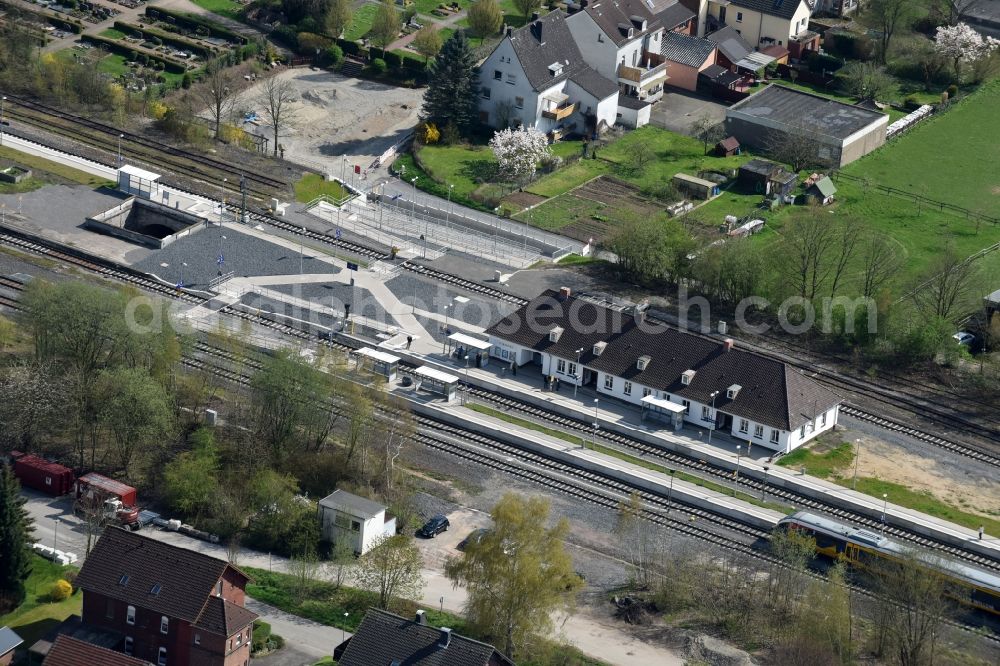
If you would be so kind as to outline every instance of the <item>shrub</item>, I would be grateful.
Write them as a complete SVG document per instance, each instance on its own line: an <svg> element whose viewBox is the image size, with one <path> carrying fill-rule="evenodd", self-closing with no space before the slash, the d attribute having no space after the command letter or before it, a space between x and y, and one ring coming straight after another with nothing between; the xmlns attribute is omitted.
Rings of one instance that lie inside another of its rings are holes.
<svg viewBox="0 0 1000 666"><path fill-rule="evenodd" d="M946 90L948 95L949 99L953 99L957 96L958 92L958 87L954 84L950 84Z"/></svg>
<svg viewBox="0 0 1000 666"><path fill-rule="evenodd" d="M192 82L192 78L190 72L185 72L182 78L181 84L182 88L187 89L191 88Z"/></svg>
<svg viewBox="0 0 1000 666"><path fill-rule="evenodd" d="M73 592L73 586L68 581L61 579L52 584L49 591L49 598L54 602L60 602L70 597Z"/></svg>
<svg viewBox="0 0 1000 666"><path fill-rule="evenodd" d="M388 68L386 61L380 58L376 58L371 62L370 69L373 73L377 75L381 75L385 74Z"/></svg>
<svg viewBox="0 0 1000 666"><path fill-rule="evenodd" d="M449 122L441 131L441 136L440 138L443 143L447 145L453 145L459 143L461 140L461 136L456 125L452 122Z"/></svg>
<svg viewBox="0 0 1000 666"><path fill-rule="evenodd" d="M430 122L427 122L422 125L419 135L420 138L423 143L429 145L436 143L440 140L441 134L435 124Z"/></svg>
<svg viewBox="0 0 1000 666"><path fill-rule="evenodd" d="M150 103L148 110L151 117L156 120L161 120L165 117L169 110L168 106L162 102L158 101L154 101Z"/></svg>
<svg viewBox="0 0 1000 666"><path fill-rule="evenodd" d="M67 569L63 574L63 579L71 585L75 594L76 591L76 581L78 577L78 570L74 569Z"/></svg>
<svg viewBox="0 0 1000 666"><path fill-rule="evenodd" d="M402 63L402 59L398 54L391 52L386 51L384 54L384 59L388 67L392 69L396 69L400 67Z"/></svg>
<svg viewBox="0 0 1000 666"><path fill-rule="evenodd" d="M836 71L843 66L843 62L838 58L824 54L820 54L816 52L809 52L808 65L809 70L813 72L824 72L831 73Z"/></svg>
<svg viewBox="0 0 1000 666"><path fill-rule="evenodd" d="M912 94L905 98L904 103L904 108L907 110L912 111L917 109L922 105L919 99L916 95Z"/></svg>
<svg viewBox="0 0 1000 666"><path fill-rule="evenodd" d="M265 648L268 640L271 636L271 625L261 620L254 620L252 627L252 642L251 649L253 653L259 652Z"/></svg>
<svg viewBox="0 0 1000 666"><path fill-rule="evenodd" d="M336 44L330 44L324 53L323 58L324 64L330 67L337 67L343 62L344 56L343 50Z"/></svg>

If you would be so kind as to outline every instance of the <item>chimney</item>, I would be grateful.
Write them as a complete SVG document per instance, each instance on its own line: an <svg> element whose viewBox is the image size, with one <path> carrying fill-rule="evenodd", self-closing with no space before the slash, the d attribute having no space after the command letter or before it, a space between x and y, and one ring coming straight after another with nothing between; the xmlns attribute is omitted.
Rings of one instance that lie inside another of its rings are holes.
<svg viewBox="0 0 1000 666"><path fill-rule="evenodd" d="M508 38L512 37L513 27L514 26L506 25L504 27L504 33Z"/></svg>
<svg viewBox="0 0 1000 666"><path fill-rule="evenodd" d="M415 617L415 623L422 626L427 626L427 621L424 609L417 609Z"/></svg>
<svg viewBox="0 0 1000 666"><path fill-rule="evenodd" d="M540 17L540 13L536 11L532 13L532 19L531 17L532 22L534 22L538 21Z"/></svg>
<svg viewBox="0 0 1000 666"><path fill-rule="evenodd" d="M439 647L443 648L447 648L450 644L451 638L451 629L446 627L440 627L440 634Z"/></svg>
<svg viewBox="0 0 1000 666"><path fill-rule="evenodd" d="M571 294L571 289L568 287L561 287L559 293L559 300L563 301L569 298Z"/></svg>
<svg viewBox="0 0 1000 666"><path fill-rule="evenodd" d="M733 349L734 343L733 339L727 337L723 342L723 351L727 352Z"/></svg>

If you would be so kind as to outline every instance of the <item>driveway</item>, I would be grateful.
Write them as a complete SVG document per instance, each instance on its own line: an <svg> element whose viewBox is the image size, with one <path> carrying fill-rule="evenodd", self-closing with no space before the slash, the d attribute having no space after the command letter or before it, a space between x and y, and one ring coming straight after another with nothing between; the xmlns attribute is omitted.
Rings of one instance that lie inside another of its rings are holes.
<svg viewBox="0 0 1000 666"><path fill-rule="evenodd" d="M718 123L724 122L727 107L717 101L685 91L670 91L665 93L662 99L652 107L650 124L655 126L686 135L694 135L693 124L706 114Z"/></svg>

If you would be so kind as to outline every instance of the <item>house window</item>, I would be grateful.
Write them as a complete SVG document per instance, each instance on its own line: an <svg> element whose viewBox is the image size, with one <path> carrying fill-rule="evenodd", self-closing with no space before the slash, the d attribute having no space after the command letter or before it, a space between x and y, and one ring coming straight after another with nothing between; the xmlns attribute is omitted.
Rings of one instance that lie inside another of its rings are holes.
<svg viewBox="0 0 1000 666"><path fill-rule="evenodd" d="M515 85L517 79L516 75L508 73L506 77L506 83L510 85Z"/></svg>
<svg viewBox="0 0 1000 666"><path fill-rule="evenodd" d="M242 633L238 634L235 639L235 645L238 647L242 645L243 639Z"/></svg>
<svg viewBox="0 0 1000 666"><path fill-rule="evenodd" d="M52 478L50 477L46 477L45 479L45 483L47 486L51 486L52 484Z"/></svg>
<svg viewBox="0 0 1000 666"><path fill-rule="evenodd" d="M804 424L800 429L800 438L801 438L805 437L806 433L806 427Z"/></svg>
<svg viewBox="0 0 1000 666"><path fill-rule="evenodd" d="M685 413L689 412L690 405L690 401L681 399L682 404L685 409Z"/></svg>
<svg viewBox="0 0 1000 666"><path fill-rule="evenodd" d="M523 109L524 105L524 98L522 97L515 97L515 108L522 109ZM507 82L510 83L510 81Z"/></svg>
<svg viewBox="0 0 1000 666"><path fill-rule="evenodd" d="M503 76L502 72L499 70L495 70L493 76L494 80L502 80Z"/></svg>
<svg viewBox="0 0 1000 666"><path fill-rule="evenodd" d="M161 634L167 634L169 630L169 618L166 616L161 616L160 631Z"/></svg>
<svg viewBox="0 0 1000 666"><path fill-rule="evenodd" d="M135 625L135 620L136 610L134 606L129 605L127 608L126 621L128 625Z"/></svg>
<svg viewBox="0 0 1000 666"><path fill-rule="evenodd" d="M568 374L573 377L576 377L577 373L577 365L575 362L571 362L568 366Z"/></svg>
<svg viewBox="0 0 1000 666"><path fill-rule="evenodd" d="M134 641L132 637L126 637L124 643L124 651L126 655L132 655L134 648Z"/></svg>
<svg viewBox="0 0 1000 666"><path fill-rule="evenodd" d="M607 390L613 390L614 386L614 378L611 374L606 374L604 381L604 388Z"/></svg>
<svg viewBox="0 0 1000 666"><path fill-rule="evenodd" d="M770 437L770 441L773 443L778 443L779 441L779 431L775 429L772 429L771 432Z"/></svg>
<svg viewBox="0 0 1000 666"><path fill-rule="evenodd" d="M652 393L651 389L644 387L643 390L643 397L647 397L648 396Z"/></svg>
<svg viewBox="0 0 1000 666"><path fill-rule="evenodd" d="M739 432L743 433L747 433L749 429L749 424L748 420L744 419L740 419Z"/></svg>
<svg viewBox="0 0 1000 666"><path fill-rule="evenodd" d="M820 427L826 427L827 423L827 414L826 412L822 413L822 414L820 418Z"/></svg>
<svg viewBox="0 0 1000 666"><path fill-rule="evenodd" d="M743 18L743 16L742 12L737 12L736 17L736 21L738 22L742 22Z"/></svg>
<svg viewBox="0 0 1000 666"><path fill-rule="evenodd" d="M483 99L485 99L489 100L491 97L491 89L487 87L483 87L481 90L481 95Z"/></svg>
<svg viewBox="0 0 1000 666"><path fill-rule="evenodd" d="M712 421L712 409L710 406L706 406L702 405L702 419L706 421Z"/></svg>
<svg viewBox="0 0 1000 666"><path fill-rule="evenodd" d="M167 648L163 647L160 647L158 653L158 658L157 660L158 666L167 666Z"/></svg>
<svg viewBox="0 0 1000 666"><path fill-rule="evenodd" d="M623 391L625 395L631 395L632 391L632 383L629 381L625 381L624 384Z"/></svg>
<svg viewBox="0 0 1000 666"><path fill-rule="evenodd" d="M194 644L196 645L200 645L200 633L195 633L194 636Z"/></svg>
<svg viewBox="0 0 1000 666"><path fill-rule="evenodd" d="M566 368L566 361L560 358L557 362L557 373L561 374L565 374Z"/></svg>
<svg viewBox="0 0 1000 666"><path fill-rule="evenodd" d="M359 532L361 528L361 524L359 521L353 520L351 522L351 530L355 532Z"/></svg>
<svg viewBox="0 0 1000 666"><path fill-rule="evenodd" d="M756 424L754 431L754 438L762 438L764 433L764 428L761 424Z"/></svg>

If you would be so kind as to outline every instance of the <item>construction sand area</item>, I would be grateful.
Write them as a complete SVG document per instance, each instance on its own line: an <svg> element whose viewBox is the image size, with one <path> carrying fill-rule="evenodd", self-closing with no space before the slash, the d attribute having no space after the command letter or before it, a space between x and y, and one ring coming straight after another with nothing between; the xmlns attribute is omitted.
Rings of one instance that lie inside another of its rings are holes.
<svg viewBox="0 0 1000 666"><path fill-rule="evenodd" d="M365 168L387 149L402 139L416 126L425 90L396 87L309 68L285 69L276 75L281 79L291 81L296 89L296 98L289 106L288 117L294 120L279 139L279 144L285 148L284 159L310 167L323 169L339 177L343 166L342 156L347 156L347 169L356 164ZM259 82L244 94L245 106L261 115L262 105L260 99L263 84ZM270 128L263 122L255 131L271 139Z"/></svg>

